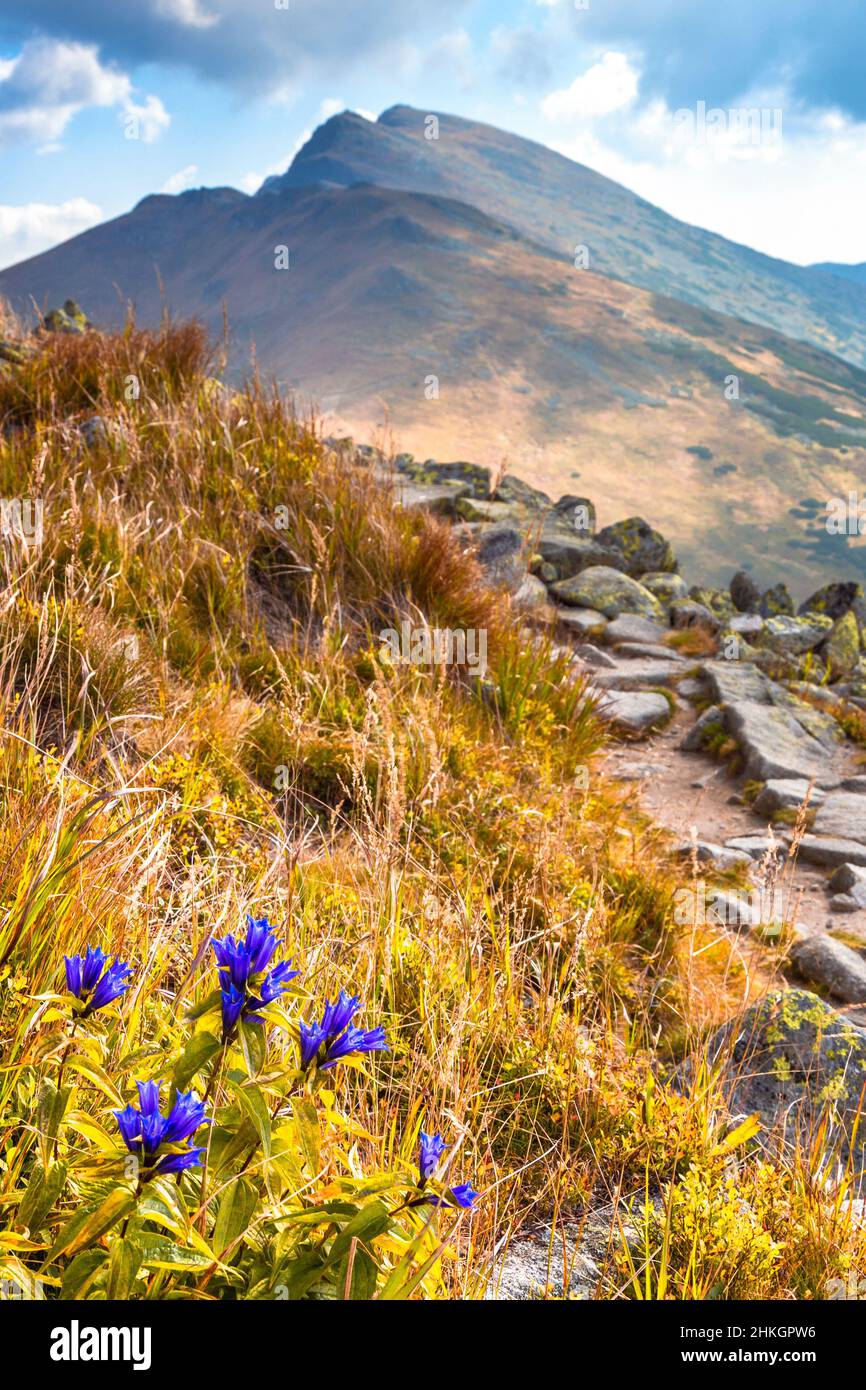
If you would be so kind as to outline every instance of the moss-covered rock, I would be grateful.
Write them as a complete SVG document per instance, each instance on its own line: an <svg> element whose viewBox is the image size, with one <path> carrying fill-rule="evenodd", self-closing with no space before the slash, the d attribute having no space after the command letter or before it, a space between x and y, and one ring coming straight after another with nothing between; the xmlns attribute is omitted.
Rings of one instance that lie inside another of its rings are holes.
<svg viewBox="0 0 866 1390"><path fill-rule="evenodd" d="M860 635L858 623L853 612L849 610L833 624L832 631L820 650L829 667L832 679L848 677L857 669L860 658Z"/></svg>
<svg viewBox="0 0 866 1390"><path fill-rule="evenodd" d="M606 527L599 532L597 538L600 543L619 551L626 560L626 571L630 576L637 578L648 572L675 572L679 566L672 546L663 536L640 517L631 517Z"/></svg>
<svg viewBox="0 0 866 1390"><path fill-rule="evenodd" d="M811 613L802 617L779 615L768 617L758 638L760 645L784 657L795 657L814 650L827 639L833 627L832 619L821 614Z"/></svg>
<svg viewBox="0 0 866 1390"><path fill-rule="evenodd" d="M559 525L568 526L579 535L588 536L594 535L596 530L596 509L594 503L588 498L576 495L566 494L557 501L554 507L552 519Z"/></svg>
<svg viewBox="0 0 866 1390"><path fill-rule="evenodd" d="M414 482L419 484L430 485L457 483L462 484L462 494L480 499L491 498L491 471L485 467L466 461L440 462L430 459L423 462L412 460L401 464L399 471Z"/></svg>
<svg viewBox="0 0 866 1390"><path fill-rule="evenodd" d="M627 562L620 552L602 544L590 535L583 535L564 526L546 524L537 543L537 551L543 562L554 565L559 579L567 579L593 566L600 566L625 571Z"/></svg>
<svg viewBox="0 0 866 1390"><path fill-rule="evenodd" d="M91 327L91 323L82 309L74 300L68 298L61 309L53 309L43 318L43 327L50 332L81 333Z"/></svg>
<svg viewBox="0 0 866 1390"><path fill-rule="evenodd" d="M464 521L489 523L506 522L518 525L523 521L522 510L505 502L464 495L457 498L455 505L458 516Z"/></svg>
<svg viewBox="0 0 866 1390"><path fill-rule="evenodd" d="M730 1107L736 1113L758 1112L766 1131L785 1131L789 1140L808 1135L823 1112L831 1106L841 1126L843 1157L849 1152L866 1076L866 1032L843 1018L812 992L801 989L773 992L716 1032L710 1041L708 1056L721 1064ZM865 1134L857 1133L858 1167L862 1168Z"/></svg>
<svg viewBox="0 0 866 1390"><path fill-rule="evenodd" d="M736 610L730 595L726 590L709 587L692 586L689 590L689 598L707 608L722 624L736 616Z"/></svg>
<svg viewBox="0 0 866 1390"><path fill-rule="evenodd" d="M667 606L677 600L685 599L688 594L688 587L684 579L677 572L651 571L641 575L641 582L662 604Z"/></svg>
<svg viewBox="0 0 866 1390"><path fill-rule="evenodd" d="M779 583L765 591L760 601L759 611L762 616L769 617L779 615L793 615L795 610L793 600L787 587L784 583Z"/></svg>
<svg viewBox="0 0 866 1390"><path fill-rule="evenodd" d="M544 510L552 505L550 497L542 491L533 487L518 477L507 473L496 487L494 497L497 502L514 505L530 511Z"/></svg>
<svg viewBox="0 0 866 1390"><path fill-rule="evenodd" d="M652 619L661 620L663 616L662 607L652 593L630 576L608 567L596 565L585 570L580 574L553 584L551 591L556 601L571 606L593 609L613 619L621 613L635 613Z"/></svg>
<svg viewBox="0 0 866 1390"><path fill-rule="evenodd" d="M800 615L815 613L824 615L834 620L840 619L851 610L858 599L864 600L863 585L853 582L835 582L827 584L815 592L797 609Z"/></svg>

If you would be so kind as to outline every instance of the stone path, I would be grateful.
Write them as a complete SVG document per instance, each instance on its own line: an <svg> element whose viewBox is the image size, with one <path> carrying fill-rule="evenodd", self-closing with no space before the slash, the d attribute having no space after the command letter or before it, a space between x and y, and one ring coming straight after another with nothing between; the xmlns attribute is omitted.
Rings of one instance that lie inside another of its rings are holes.
<svg viewBox="0 0 866 1390"><path fill-rule="evenodd" d="M866 786L861 751L841 734L835 719L769 678L751 663L715 659L696 662L664 648L664 630L638 616L618 618L589 644L571 640L579 664L600 702L600 712L626 739L609 744L602 762L607 775L625 784L627 796L672 833L674 850L695 863L707 889L712 919L735 931L766 929L782 919L794 928L791 962L804 979L823 987L840 1006L866 1004ZM737 754L737 773L731 772L730 754ZM674 716L666 690L675 695ZM765 891L762 899L748 889Z"/></svg>

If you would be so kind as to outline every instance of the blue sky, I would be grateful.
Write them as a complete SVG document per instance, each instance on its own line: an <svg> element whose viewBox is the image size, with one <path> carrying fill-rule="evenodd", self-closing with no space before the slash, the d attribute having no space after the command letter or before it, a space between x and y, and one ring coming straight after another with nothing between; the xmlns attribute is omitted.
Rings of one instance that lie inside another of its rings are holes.
<svg viewBox="0 0 866 1390"><path fill-rule="evenodd" d="M0 0L0 265L9 264L128 208L149 192L228 183L251 193L266 174L283 170L302 141L322 119L347 106L373 117L396 102L478 118L534 138L617 179L676 216L797 262L866 259L866 84L862 79L866 8L861 0L571 0L134 0ZM736 121L741 110L765 111L760 136ZM701 124L700 104L715 116Z"/></svg>

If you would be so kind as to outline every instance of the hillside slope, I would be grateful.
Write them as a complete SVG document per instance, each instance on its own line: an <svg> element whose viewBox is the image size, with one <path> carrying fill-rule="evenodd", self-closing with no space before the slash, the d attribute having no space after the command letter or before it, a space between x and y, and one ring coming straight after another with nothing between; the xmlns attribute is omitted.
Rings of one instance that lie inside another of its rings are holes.
<svg viewBox="0 0 866 1390"><path fill-rule="evenodd" d="M644 511L670 534L687 568L698 560L707 578L726 579L731 545L768 580L783 577L799 592L813 586L829 560L842 577L861 573L858 551L822 529L824 501L857 486L866 440L866 373L776 333L563 265L556 255L475 209L445 197L358 186L290 188L260 199L221 189L145 199L136 209L0 276L0 289L22 305L29 291L42 305L75 295L98 324L120 324L129 298L143 323L156 323L164 300L174 312L196 314L218 333L225 305L233 334L231 365L236 378L247 368L253 349L265 373L325 410L329 430L344 428L365 436L387 418L397 445L424 457L468 456L495 468L501 461L553 494L580 488L604 498L610 515ZM274 270L274 247L290 247L290 270ZM740 399L726 399L725 382L737 377Z"/></svg>

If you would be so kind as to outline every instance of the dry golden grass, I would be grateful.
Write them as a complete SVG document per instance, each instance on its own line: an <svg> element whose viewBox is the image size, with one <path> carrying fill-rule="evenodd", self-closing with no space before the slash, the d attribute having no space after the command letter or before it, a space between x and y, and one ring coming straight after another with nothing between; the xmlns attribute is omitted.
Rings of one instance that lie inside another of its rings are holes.
<svg viewBox="0 0 866 1390"><path fill-rule="evenodd" d="M209 353L198 329L165 324L160 333L39 339L25 365L0 373L0 479L6 492L43 497L46 529L41 547L5 546L0 614L0 1048L0 1135L12 1156L0 1174L0 1200L11 1224L40 1164L68 1163L66 1185L41 1219L31 1271L91 1189L93 1135L111 1123L106 1095L138 1074L166 1075L184 1054L187 1010L212 988L209 939L236 930L246 911L271 918L298 966L304 1017L345 988L363 997L365 1023L384 1025L392 1050L335 1077L318 1113L319 1169L290 1152L277 1176L265 1155L224 1171L257 1202L231 1269L137 1270L125 1296L260 1296L308 1247L286 1246L279 1224L339 1198L364 1205L365 1183L411 1170L419 1127L448 1134L454 1169L482 1192L471 1221L401 1227L401 1206L372 1240L359 1293L344 1263L332 1296L477 1297L496 1253L532 1218L579 1221L596 1202L621 1203L648 1183L655 1192L695 1167L715 1189L737 1163L743 1183L763 1181L755 1148L720 1150L727 1121L716 1086L703 1083L684 1096L668 1078L669 1065L771 981L774 959L676 924L671 904L684 875L666 867L654 831L630 815L593 768L601 733L583 689L546 645L528 652L504 598L487 590L476 562L440 523L400 510L366 469L329 455L309 422L255 382L233 394L208 380ZM73 1049L76 1088L63 1121L46 1122L43 1104L71 1041L58 1011L62 958L90 942L131 962L136 977L118 1017L92 1040L89 1074ZM403 618L488 632L490 671L481 686L464 672L395 665L381 654L378 632ZM97 1239L92 1269L62 1253L45 1265L57 1287L106 1294L116 1232ZM184 1189L200 1236L213 1241L219 1186ZM295 1053L296 1020L288 1014L274 1030L269 1066L277 1073ZM753 1287L772 1296L790 1295L777 1259L755 1266ZM138 400L125 400L120 379L132 368L143 384ZM78 428L95 413L106 429L88 445ZM207 1093L228 1107L224 1076L211 1074ZM687 1275L667 1269L668 1288L688 1297ZM408 1241L396 1295L397 1232ZM623 1270L599 1295L630 1291ZM322 1251L341 1239L323 1217ZM790 1201L806 1205L794 1175Z"/></svg>

